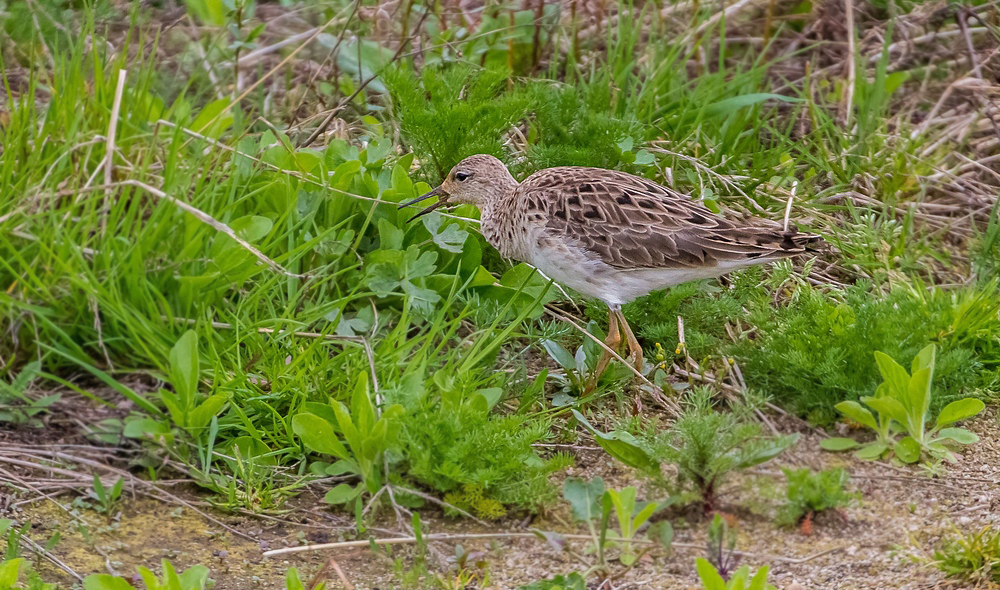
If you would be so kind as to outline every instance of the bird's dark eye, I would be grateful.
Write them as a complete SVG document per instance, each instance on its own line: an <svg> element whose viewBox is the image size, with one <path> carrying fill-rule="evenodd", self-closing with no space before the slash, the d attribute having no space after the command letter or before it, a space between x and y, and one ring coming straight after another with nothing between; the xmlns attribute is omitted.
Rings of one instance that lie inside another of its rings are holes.
<svg viewBox="0 0 1000 590"><path fill-rule="evenodd" d="M460 182L463 182L470 178L471 178L472 174L471 173L463 172L457 172L455 175L455 179Z"/></svg>

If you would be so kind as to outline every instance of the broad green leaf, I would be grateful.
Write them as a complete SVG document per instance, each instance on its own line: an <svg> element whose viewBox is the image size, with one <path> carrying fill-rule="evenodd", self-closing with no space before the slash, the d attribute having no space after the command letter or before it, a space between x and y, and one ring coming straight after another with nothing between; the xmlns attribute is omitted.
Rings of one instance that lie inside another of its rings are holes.
<svg viewBox="0 0 1000 590"><path fill-rule="evenodd" d="M487 410L491 410L502 398L504 393L503 388L495 387L493 388L484 388L477 391L478 396L482 397L486 404Z"/></svg>
<svg viewBox="0 0 1000 590"><path fill-rule="evenodd" d="M849 438L839 438L831 438L823 439L820 443L821 448L830 451L838 452L853 449L858 447L859 443L853 439Z"/></svg>
<svg viewBox="0 0 1000 590"><path fill-rule="evenodd" d="M836 404L835 408L849 418L874 430L878 430L878 426L874 416L857 402L853 401L845 401Z"/></svg>
<svg viewBox="0 0 1000 590"><path fill-rule="evenodd" d="M360 454L362 450L364 439L362 435L355 425L352 419L348 409L343 403L334 401L333 408L337 418L341 431L344 435L345 440L354 452Z"/></svg>
<svg viewBox="0 0 1000 590"><path fill-rule="evenodd" d="M184 428L187 424L187 413L182 405L179 396L174 393L161 388L159 392L162 403L166 406L170 417L174 424Z"/></svg>
<svg viewBox="0 0 1000 590"><path fill-rule="evenodd" d="M572 411L577 420L587 428L594 436L596 441L608 454L629 466L649 472L655 472L659 470L659 463L647 454L645 450L639 447L634 438L629 434L625 432L602 433L593 427L580 412L574 409Z"/></svg>
<svg viewBox="0 0 1000 590"><path fill-rule="evenodd" d="M633 532L632 527L632 518L635 508L635 503L637 492L636 487L630 486L619 491L612 489L607 490L606 494L610 496L619 524L619 530L622 537L628 539L632 537Z"/></svg>
<svg viewBox="0 0 1000 590"><path fill-rule="evenodd" d="M769 566L762 566L753 577L747 590L768 590L767 580L769 571Z"/></svg>
<svg viewBox="0 0 1000 590"><path fill-rule="evenodd" d="M137 570L143 581L147 589L148 590L161 590L162 588L154 573L146 567L138 566Z"/></svg>
<svg viewBox="0 0 1000 590"><path fill-rule="evenodd" d="M336 457L340 459L350 459L350 454L337 437L331 424L318 416L303 412L294 416L292 420L293 431L302 439L304 444L312 451Z"/></svg>
<svg viewBox="0 0 1000 590"><path fill-rule="evenodd" d="M324 473L331 476L338 476L350 473L353 474L359 474L357 465L353 461L345 460L339 460L325 468Z"/></svg>
<svg viewBox="0 0 1000 590"><path fill-rule="evenodd" d="M674 531L670 521L662 520L651 525L647 531L647 538L656 542L666 549L670 549L674 536Z"/></svg>
<svg viewBox="0 0 1000 590"><path fill-rule="evenodd" d="M642 165L648 165L653 163L655 159L654 155L649 152L645 150L638 150L635 155L635 164Z"/></svg>
<svg viewBox="0 0 1000 590"><path fill-rule="evenodd" d="M154 440L157 436L170 435L170 427L162 422L148 418L143 419L133 420L125 423L123 430L123 436L130 438L144 438L148 437Z"/></svg>
<svg viewBox="0 0 1000 590"><path fill-rule="evenodd" d="M205 590L208 583L209 569L202 565L194 565L186 570L178 576L181 588L184 590Z"/></svg>
<svg viewBox="0 0 1000 590"><path fill-rule="evenodd" d="M367 372L361 372L356 382L352 393L351 402L351 415L352 421L360 432L367 432L372 428L375 422L375 410L369 392L369 380Z"/></svg>
<svg viewBox="0 0 1000 590"><path fill-rule="evenodd" d="M931 369L923 368L915 372L911 377L909 385L907 402L908 424L911 434L922 433L931 401Z"/></svg>
<svg viewBox="0 0 1000 590"><path fill-rule="evenodd" d="M861 401L876 411L897 421L903 425L908 424L909 418L906 408L895 397L882 397L878 398L870 397L862 397Z"/></svg>
<svg viewBox="0 0 1000 590"><path fill-rule="evenodd" d="M704 558L696 558L696 568L700 579L705 590L727 590L726 583L713 565Z"/></svg>
<svg viewBox="0 0 1000 590"><path fill-rule="evenodd" d="M344 504L352 500L358 496L362 489L362 485L353 486L346 484L340 484L329 490L324 497L324 502L331 504Z"/></svg>
<svg viewBox="0 0 1000 590"><path fill-rule="evenodd" d="M18 581L21 567L25 560L22 558L15 558L0 562L0 588L13 588Z"/></svg>
<svg viewBox="0 0 1000 590"><path fill-rule="evenodd" d="M753 454L745 458L738 464L738 468L743 469L761 464L770 460L797 442L799 436L796 432L795 434L777 437Z"/></svg>
<svg viewBox="0 0 1000 590"><path fill-rule="evenodd" d="M889 394L896 399L900 399L906 396L909 386L910 377L906 370L893 359L880 351L876 351L874 354L878 368L883 378L889 385Z"/></svg>
<svg viewBox="0 0 1000 590"><path fill-rule="evenodd" d="M894 448L894 452L899 459L905 463L914 463L919 461L921 453L920 444L911 436L907 436L895 443Z"/></svg>
<svg viewBox="0 0 1000 590"><path fill-rule="evenodd" d="M133 586L124 579L120 577L114 576L107 574L96 574L85 577L83 584L84 590L134 590Z"/></svg>
<svg viewBox="0 0 1000 590"><path fill-rule="evenodd" d="M380 241L380 248L386 250L402 250L404 240L405 232L387 219L382 218L378 222L378 230Z"/></svg>
<svg viewBox="0 0 1000 590"><path fill-rule="evenodd" d="M271 449L262 441L251 436L241 436L234 439L231 444L226 444L227 454L235 457L238 452L240 458L244 461L251 459L258 465L275 465L277 461L274 456L270 455Z"/></svg>
<svg viewBox="0 0 1000 590"><path fill-rule="evenodd" d="M975 433L961 428L943 428L937 434L937 440L946 439L962 444L972 444L978 442L979 438Z"/></svg>
<svg viewBox="0 0 1000 590"><path fill-rule="evenodd" d="M632 532L636 531L652 517L662 506L656 502L650 502L640 510L635 516L632 522L631 528Z"/></svg>
<svg viewBox="0 0 1000 590"><path fill-rule="evenodd" d="M903 83L911 77L911 71L898 71L887 75L885 78L885 92L887 95L891 95L900 88Z"/></svg>
<svg viewBox="0 0 1000 590"><path fill-rule="evenodd" d="M306 590L299 576L297 568L291 567L286 572L286 590Z"/></svg>
<svg viewBox="0 0 1000 590"><path fill-rule="evenodd" d="M182 590L180 579L173 566L172 563L165 559L161 559L161 564L163 586L165 586L166 590Z"/></svg>
<svg viewBox="0 0 1000 590"><path fill-rule="evenodd" d="M303 412L315 415L326 420L336 431L337 425L337 419L332 407L329 403L307 402L303 405Z"/></svg>
<svg viewBox="0 0 1000 590"><path fill-rule="evenodd" d="M229 106L231 102L231 98L224 98L209 103L205 106L190 126L191 130L216 140L223 130L227 128L233 123L234 119L230 110L223 114Z"/></svg>
<svg viewBox="0 0 1000 590"><path fill-rule="evenodd" d="M197 333L193 330L189 330L184 333L171 350L169 356L170 363L171 383L176 391L179 410L185 413L193 408L193 399L198 386L198 381L200 369L199 364L198 341Z"/></svg>
<svg viewBox="0 0 1000 590"><path fill-rule="evenodd" d="M199 430L205 428L214 416L216 416L228 400L228 396L224 394L220 393L211 396L206 399L193 410L189 414L186 426L188 430Z"/></svg>
<svg viewBox="0 0 1000 590"><path fill-rule="evenodd" d="M549 356L559 364L564 370L576 370L576 362L574 357L571 353L558 343L552 340L544 339L542 344Z"/></svg>
<svg viewBox="0 0 1000 590"><path fill-rule="evenodd" d="M465 243L469 235L467 231L463 230L458 223L451 223L445 224L445 218L438 213L434 212L422 218L423 224L430 234L433 242L439 247L447 251L455 253L462 252Z"/></svg>
<svg viewBox="0 0 1000 590"><path fill-rule="evenodd" d="M932 371L931 380L933 380L933 369L935 365L936 346L932 343L921 350L914 358L911 364L911 374L915 373L921 369L927 368Z"/></svg>
<svg viewBox="0 0 1000 590"><path fill-rule="evenodd" d="M872 460L880 458L889 448L888 444L884 442L873 442L865 445L859 450L855 454L856 457L863 460Z"/></svg>
<svg viewBox="0 0 1000 590"><path fill-rule="evenodd" d="M217 27L225 25L227 11L222 0L185 0L188 10L196 16L205 24Z"/></svg>
<svg viewBox="0 0 1000 590"><path fill-rule="evenodd" d="M980 400L971 398L966 398L949 403L943 408L937 417L936 428L940 428L947 425L967 419L983 411L986 405Z"/></svg>

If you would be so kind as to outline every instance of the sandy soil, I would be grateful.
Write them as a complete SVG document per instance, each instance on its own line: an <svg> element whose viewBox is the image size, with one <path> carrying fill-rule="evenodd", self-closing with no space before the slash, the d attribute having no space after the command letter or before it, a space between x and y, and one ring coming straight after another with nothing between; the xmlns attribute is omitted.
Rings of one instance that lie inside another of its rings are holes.
<svg viewBox="0 0 1000 590"><path fill-rule="evenodd" d="M920 470L859 461L848 455L822 452L817 434L806 432L793 450L753 472L738 476L724 488L723 511L735 517L739 533L737 549L746 553L742 561L752 567L771 564L771 582L781 589L903 589L961 587L925 563L943 538L959 530L969 532L1000 519L1000 429L994 407L968 426L982 437L944 477L931 478ZM212 510L204 493L185 483L170 489L190 506L143 497L140 487L128 492L120 516L110 520L90 510L71 506L83 488L80 484L46 497L0 486L0 517L32 522L31 537L42 542L57 530L62 537L51 553L81 575L113 570L130 576L140 564L158 571L160 559L170 559L178 568L200 563L210 567L218 589L283 588L286 568L297 567L304 582L315 576L331 556L356 589L435 588L427 577L403 585L403 575L413 567L414 547L401 545L376 553L364 548L263 557L263 550L352 539L353 516L332 512L322 503L319 491L304 494L287 503L288 513L265 519L230 515ZM460 543L469 551L483 551L493 588L511 588L552 575L586 568L577 558L532 538L435 542L427 566L434 572ZM822 468L842 465L853 476L849 487L861 497L840 514L825 514L816 519L812 535L775 525L775 515L784 498L783 466ZM693 559L704 554L705 522L695 518L673 519L677 543L696 547L678 547L669 555L653 551L615 582L614 588L698 588ZM569 506L561 505L533 518L509 519L490 528L445 518L434 510L422 510L425 534L524 533L531 529L584 534L584 528L570 524ZM35 448L73 449L70 444L81 441L72 420L50 428L0 432L0 449L6 457L18 457L16 450L31 440ZM641 499L647 495L645 482L598 450L576 449L577 464L564 475L601 476L610 487L638 486ZM54 479L27 467L0 463L3 481ZM384 537L400 535L394 516L387 510L369 534ZM68 587L74 579L42 560L39 568ZM331 589L345 587L331 567L321 573ZM582 554L586 541L571 541L569 545ZM87 537L80 532L80 521L86 521Z"/></svg>

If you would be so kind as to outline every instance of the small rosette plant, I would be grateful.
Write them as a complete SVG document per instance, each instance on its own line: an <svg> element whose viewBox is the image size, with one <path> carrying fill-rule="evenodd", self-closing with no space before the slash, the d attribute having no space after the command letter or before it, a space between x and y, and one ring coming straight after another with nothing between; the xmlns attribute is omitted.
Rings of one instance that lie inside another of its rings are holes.
<svg viewBox="0 0 1000 590"><path fill-rule="evenodd" d="M932 343L920 351L914 359L909 372L887 355L880 352L875 353L877 365L884 381L877 389L875 395L860 399L868 408L857 402L847 401L837 404L836 408L848 418L874 431L876 435L875 440L862 444L850 438L829 438L820 443L824 449L835 451L857 450L857 457L868 460L894 456L904 463L912 464L921 461L957 460L952 450L957 446L978 442L978 435L968 430L951 425L981 413L985 406L981 399L965 398L950 403L941 410L932 426L929 417L936 349Z"/></svg>

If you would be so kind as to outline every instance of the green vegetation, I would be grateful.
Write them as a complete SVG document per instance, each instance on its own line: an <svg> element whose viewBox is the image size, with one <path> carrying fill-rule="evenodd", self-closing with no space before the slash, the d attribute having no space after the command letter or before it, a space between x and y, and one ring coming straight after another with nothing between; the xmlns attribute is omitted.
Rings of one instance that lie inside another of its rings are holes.
<svg viewBox="0 0 1000 590"><path fill-rule="evenodd" d="M677 469L676 488L699 502L705 515L709 515L717 509L720 487L733 473L771 460L796 442L798 435L772 437L763 435L761 425L752 418L753 407L741 403L731 404L730 411L718 411L713 406L712 391L698 387L688 398L684 413L669 430L650 433L647 443L653 456L661 461L675 465Z"/></svg>
<svg viewBox="0 0 1000 590"><path fill-rule="evenodd" d="M828 469L816 472L806 468L800 469L791 469L783 468L787 481L786 497L787 501L778 519L790 525L800 524L805 518L811 522L813 516L825 511L840 508L847 505L854 496L843 488L850 478L843 468Z"/></svg>
<svg viewBox="0 0 1000 590"><path fill-rule="evenodd" d="M1000 375L1000 351L995 338L1000 329L1000 292L992 282L979 289L966 288L948 292L936 288L925 294L915 288L896 287L884 294L864 283L845 289L820 289L794 281L780 270L767 279L756 268L733 279L732 289L722 290L704 283L688 284L641 300L625 310L630 322L641 322L640 336L672 346L678 340L676 316L684 316L687 348L690 355L699 360L720 355L738 359L748 384L815 423L830 424L837 418L836 404L871 395L882 379L873 354L878 350L899 361L910 360L931 341L940 345L934 380L940 392L932 401L935 411L966 393L995 388ZM784 290L788 296L775 306L772 292ZM726 324L738 339L731 340Z"/></svg>
<svg viewBox="0 0 1000 590"><path fill-rule="evenodd" d="M876 432L876 440L863 446L852 439L834 438L824 440L822 444L826 450L848 450L861 446L857 454L860 459L875 459L892 455L905 463L915 463L921 460L957 460L949 447L978 442L978 435L967 430L950 426L955 423L973 417L984 409L985 404L977 399L967 398L954 401L940 410L933 428L927 424L932 398L932 384L934 376L936 348L932 343L913 358L911 374L885 353L876 352L875 356L884 381L877 389L874 396L861 398L864 403L876 411L877 417L856 402L842 402L836 406L844 415ZM904 437L896 440L896 433L906 433Z"/></svg>
<svg viewBox="0 0 1000 590"><path fill-rule="evenodd" d="M768 566L761 567L751 578L749 566L743 566L732 573L731 577L724 578L711 563L703 558L696 559L696 565L704 590L776 590L775 586L767 583L769 568Z"/></svg>
<svg viewBox="0 0 1000 590"><path fill-rule="evenodd" d="M615 575L611 568L608 550L613 548L617 553L617 561L626 568L632 567L651 547L647 545L643 550L637 551L636 540L642 538L652 541L662 548L669 549L673 538L673 530L669 522L657 522L648 527L644 535L638 532L658 511L666 507L668 503L650 502L637 502L637 489L631 486L621 490L605 489L603 480L598 477L590 481L570 477L565 480L563 487L563 497L571 505L573 519L587 526L591 539L591 544L586 553L596 553L597 562L583 573L584 579L596 574L601 579L614 579ZM613 530L612 514L618 526L617 535L612 537L608 533Z"/></svg>
<svg viewBox="0 0 1000 590"><path fill-rule="evenodd" d="M60 395L54 394L41 396L36 399L27 395L26 391L32 382L39 376L41 362L33 361L25 366L10 383L0 380L0 423L7 423L11 425L27 425L39 428L43 424L36 416L44 412L48 411L49 407L60 399Z"/></svg>
<svg viewBox="0 0 1000 590"><path fill-rule="evenodd" d="M629 577L651 560L669 559L673 530L727 506L746 506L740 472L788 453L810 428L865 429L857 436L824 439L822 447L946 476L990 424L956 428L999 398L1000 360L1000 187L992 106L997 7L982 3L940 11L922 3L854 3L856 32L823 3L485 3L209 0L161 3L34 1L1 4L3 90L0 94L0 428L27 456L0 466L0 493L31 510L70 489L69 516L100 514L107 526L90 528L109 539L131 504L125 480L146 491L189 480L194 506L287 524L322 517L336 519L337 537L364 542L391 533L420 538L408 585L487 586L496 566L468 543L447 546L448 567L426 561L419 514L433 514L435 526L535 527L568 505L579 534L530 529L580 570L524 586L567 590ZM526 264L505 260L479 235L474 207L438 211L413 222L397 205L430 190L463 156L493 153L520 179L551 165L594 166L624 170L690 195L722 215L757 215L823 235L831 249L812 256L673 287L629 303L623 310L656 366L644 380L615 365L596 384L588 379L601 352L607 308L562 291ZM851 456L842 469L787 470L787 502L778 519L792 524L847 504ZM716 514L709 531L710 560L696 563L705 588L767 589L768 569L735 568L735 532ZM935 561L949 575L996 582L998 535L987 529L943 544ZM0 587L46 588L42 561L23 562L29 523L0 521L6 544ZM28 453L38 445L101 444L116 472ZM207 565L179 573L165 560L159 575L138 568L146 587L182 590L211 586ZM644 502L634 486L606 489L610 477L649 478ZM124 577L89 576L86 590L127 588ZM77 480L51 489L15 472L21 470ZM91 552L102 551L87 525L76 522ZM285 579L289 590L307 588L292 568ZM697 517L666 507L689 502L700 508ZM411 556L386 552L401 574ZM589 479L564 476L577 461ZM567 541L588 543L579 554Z"/></svg>
<svg viewBox="0 0 1000 590"><path fill-rule="evenodd" d="M1000 583L1000 532L988 525L977 532L966 534L957 533L951 539L946 539L939 549L935 551L933 563L936 567L950 577L976 584Z"/></svg>

